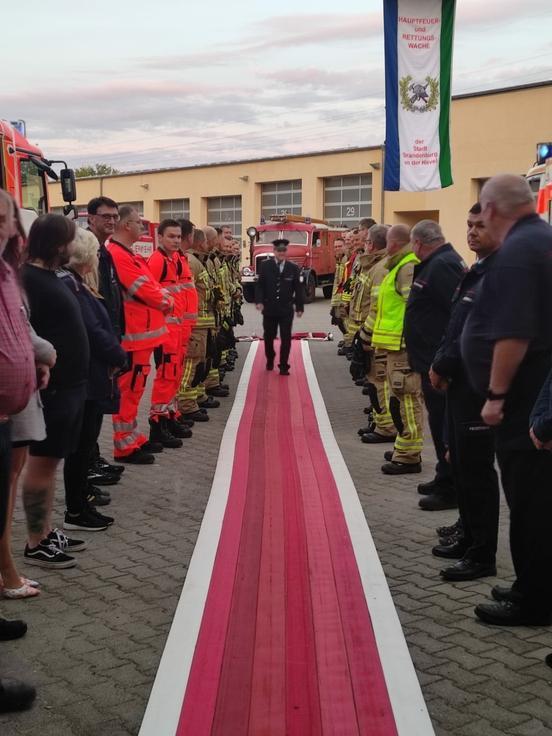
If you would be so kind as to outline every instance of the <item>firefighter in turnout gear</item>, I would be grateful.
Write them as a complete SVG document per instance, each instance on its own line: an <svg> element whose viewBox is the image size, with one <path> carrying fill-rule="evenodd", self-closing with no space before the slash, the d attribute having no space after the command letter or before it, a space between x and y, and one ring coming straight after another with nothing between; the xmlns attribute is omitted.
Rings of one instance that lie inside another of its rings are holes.
<svg viewBox="0 0 552 736"><path fill-rule="evenodd" d="M218 335L222 322L225 306L224 289L222 279L222 262L217 249L218 245L218 235L215 227L207 226L203 228L206 239L206 247L207 255L203 262L210 278L211 307L215 321L215 326L209 331L207 339L207 353L209 370L204 382L198 386L198 406L206 408L216 408L220 406L220 402L216 400L215 396L228 396L228 389L220 389L220 375L221 355L219 347Z"/></svg>
<svg viewBox="0 0 552 736"><path fill-rule="evenodd" d="M357 330L357 326L350 316L350 309L353 292L360 272L359 258L364 252L364 243L358 229L351 234L351 254L346 264L342 289L341 302L339 313L340 317L344 320L345 329L344 338L344 344L342 350L338 353L349 357L353 340Z"/></svg>
<svg viewBox="0 0 552 736"><path fill-rule="evenodd" d="M390 474L421 472L421 453L423 445L423 413L422 392L420 375L414 372L410 366L404 340L404 321L407 301L412 286L414 267L419 261L412 251L410 244L410 231L404 224L391 227L387 235L387 274L381 282L378 293L376 317L371 342L374 349L387 351L387 378L390 390L389 408L397 432L392 459L382 466L382 472Z"/></svg>
<svg viewBox="0 0 552 736"><path fill-rule="evenodd" d="M151 445L137 427L137 417L139 406L150 370L150 361L153 350L163 342L167 335L166 316L173 311L174 299L153 276L144 258L134 253L131 247L143 231L139 213L131 207L123 206L118 213L120 217L116 230L107 247L112 258L123 293L125 325L125 333L122 337L122 347L128 352L130 360L130 370L119 377L119 385L121 397L119 414L113 415L114 437L114 457L120 461L147 465L154 461L154 457L148 450L162 451L162 445Z"/></svg>
<svg viewBox="0 0 552 736"><path fill-rule="evenodd" d="M183 325L186 302L184 291L193 287L193 283L187 283L182 280L183 264L180 256L181 234L180 224L175 220L168 219L161 222L158 228L158 238L159 246L149 258L148 267L158 282L173 296L175 303L173 311L166 316L167 334L161 344L154 351L155 364L157 369L152 391L150 418L150 441L159 442L165 447L178 447L182 445L182 439L191 437L192 433L190 429L179 424L174 415L174 399L179 386L181 372Z"/></svg>
<svg viewBox="0 0 552 736"><path fill-rule="evenodd" d="M377 313L377 301L380 284L388 273L386 265L388 255L386 250L388 227L383 225L375 225L370 228L367 243L368 256L363 256L363 260L371 256L371 261L367 262L365 269L360 275L352 305L359 323L359 337L364 344L364 348L369 354L369 367L366 377L368 394L370 398L372 410L372 422L360 432L363 443L392 442L396 436L396 430L389 409L389 388L386 375L387 367L387 355L385 350L380 349L376 351L371 347L373 328Z"/></svg>
<svg viewBox="0 0 552 736"><path fill-rule="evenodd" d="M198 298L197 319L190 336L187 353L184 359L180 389L177 394L179 409L185 419L204 422L209 420L207 412L202 412L198 403L198 398L206 396L203 382L207 374L207 343L209 334L215 330L215 317L212 302L213 298L210 275L205 265L208 255L206 251L206 240L204 232L199 229L194 231L192 248L188 247L184 240L182 246L187 256L189 265L193 276Z"/></svg>
<svg viewBox="0 0 552 736"><path fill-rule="evenodd" d="M344 321L339 315L339 309L341 302L343 280L348 259L347 248L344 238L340 237L336 237L334 241L335 263L335 269L331 300L331 305L330 313L332 325L336 325L343 335L346 331Z"/></svg>

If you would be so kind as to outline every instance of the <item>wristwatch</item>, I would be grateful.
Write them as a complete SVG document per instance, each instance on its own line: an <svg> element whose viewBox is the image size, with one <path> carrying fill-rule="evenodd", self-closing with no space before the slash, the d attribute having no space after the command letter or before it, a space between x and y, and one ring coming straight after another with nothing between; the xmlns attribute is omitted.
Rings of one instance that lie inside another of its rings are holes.
<svg viewBox="0 0 552 736"><path fill-rule="evenodd" d="M488 400L492 401L501 400L505 400L508 395L507 391L506 393L495 393L490 389L488 389L487 392L486 396Z"/></svg>

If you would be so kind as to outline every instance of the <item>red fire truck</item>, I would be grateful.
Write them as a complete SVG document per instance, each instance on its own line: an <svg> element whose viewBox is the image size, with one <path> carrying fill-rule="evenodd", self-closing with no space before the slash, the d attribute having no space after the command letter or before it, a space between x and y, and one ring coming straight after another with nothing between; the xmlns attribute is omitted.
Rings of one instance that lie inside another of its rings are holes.
<svg viewBox="0 0 552 736"><path fill-rule="evenodd" d="M36 217L49 211L47 177L60 181L64 201L68 203L66 209L67 215L72 209L72 203L76 198L76 188L74 171L66 166L65 162L48 160L43 155L41 150L29 142L25 136L25 126L23 120L12 123L0 119L0 186L11 194L20 206L23 223L27 230ZM59 176L51 167L55 164L63 164Z"/></svg>
<svg viewBox="0 0 552 736"><path fill-rule="evenodd" d="M249 227L247 231L250 241L250 265L242 268L242 284L245 301L254 302L255 283L257 280L261 263L268 258L273 256L272 241L281 238L289 240L287 258L301 267L301 274L305 285L306 303L314 301L317 286L321 287L325 298L331 297L335 268L334 240L342 234L345 228L333 228L326 221L288 215L274 215L269 221L263 222L257 227Z"/></svg>

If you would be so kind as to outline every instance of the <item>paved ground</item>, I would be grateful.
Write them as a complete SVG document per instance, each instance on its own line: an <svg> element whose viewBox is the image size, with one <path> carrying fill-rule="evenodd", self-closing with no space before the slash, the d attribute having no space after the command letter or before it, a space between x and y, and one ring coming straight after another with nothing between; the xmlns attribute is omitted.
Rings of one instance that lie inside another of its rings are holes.
<svg viewBox="0 0 552 736"><path fill-rule="evenodd" d="M137 733L200 524L216 462L219 442L230 406L228 399L209 424L199 428L181 451L167 451L157 466L127 469L124 482L113 491L112 511L118 522L107 532L91 535L89 550L79 555L80 568L54 574L27 567L25 571L40 578L45 592L36 600L0 602L3 615L25 617L30 631L22 641L0 645L1 673L29 678L39 687L39 700L33 711L13 717L0 716L1 736L107 736L126 736ZM424 473L416 478L386 478L380 474L381 449L361 445L355 431L362 424L364 400L350 382L344 360L336 356L335 342L310 344L321 387L339 443L356 484L388 579L438 736L548 736L552 734L551 671L542 662L552 646L549 629L528 628L505 631L478 624L472 616L473 605L487 595L492 581L447 585L439 580L440 563L429 554L435 526L455 520L453 512L427 513L417 510L416 482L431 477L431 452L426 453ZM300 330L327 329L328 302L318 300L295 325ZM499 579L511 581L512 573L507 547L505 510L500 538ZM247 305L244 334L260 330L260 317ZM19 549L23 538L23 523L19 510L14 533ZM108 432L103 437L105 452L110 448ZM236 384L237 374L228 374L229 383Z"/></svg>

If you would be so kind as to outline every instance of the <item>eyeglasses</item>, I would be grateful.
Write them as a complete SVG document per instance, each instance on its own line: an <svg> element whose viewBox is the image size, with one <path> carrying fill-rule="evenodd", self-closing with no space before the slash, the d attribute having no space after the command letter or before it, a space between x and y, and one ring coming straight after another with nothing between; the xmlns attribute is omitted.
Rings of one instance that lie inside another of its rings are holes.
<svg viewBox="0 0 552 736"><path fill-rule="evenodd" d="M101 217L105 222L112 220L116 222L120 220L119 214L97 214L94 216Z"/></svg>

